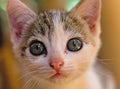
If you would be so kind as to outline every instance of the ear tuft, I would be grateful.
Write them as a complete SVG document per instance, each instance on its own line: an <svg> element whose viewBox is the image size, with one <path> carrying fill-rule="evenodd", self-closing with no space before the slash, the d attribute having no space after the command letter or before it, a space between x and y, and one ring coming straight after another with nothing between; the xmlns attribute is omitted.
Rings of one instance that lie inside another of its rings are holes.
<svg viewBox="0 0 120 89"><path fill-rule="evenodd" d="M8 16L12 30L12 36L13 34L15 38L12 39L19 39L21 35L23 29L24 31L25 27L29 24L29 22L37 15L32 11L25 5L19 0L8 0L7 6L7 10Z"/></svg>

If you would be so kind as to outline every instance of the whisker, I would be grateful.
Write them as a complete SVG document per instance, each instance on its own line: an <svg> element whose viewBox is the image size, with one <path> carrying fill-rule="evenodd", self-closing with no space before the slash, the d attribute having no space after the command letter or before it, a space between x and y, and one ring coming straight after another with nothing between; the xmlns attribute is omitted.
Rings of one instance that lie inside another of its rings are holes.
<svg viewBox="0 0 120 89"><path fill-rule="evenodd" d="M25 88L29 85L28 84L32 82L32 78L28 80L25 84L22 89L27 89Z"/></svg>
<svg viewBox="0 0 120 89"><path fill-rule="evenodd" d="M33 82L33 83L31 87L31 89L35 89L34 88L37 84L38 81L37 81Z"/></svg>
<svg viewBox="0 0 120 89"><path fill-rule="evenodd" d="M22 76L16 81L18 81L27 76L31 74L36 72L36 69L35 71L29 72L28 72Z"/></svg>
<svg viewBox="0 0 120 89"><path fill-rule="evenodd" d="M37 64L30 64L32 65L27 65L27 68L31 67L36 68L36 66L39 67L41 67L36 65Z"/></svg>
<svg viewBox="0 0 120 89"><path fill-rule="evenodd" d="M111 64L113 63L110 61L112 59L108 60L110 59L105 60L107 59L102 59L98 60L98 62L106 66L110 65Z"/></svg>
<svg viewBox="0 0 120 89"><path fill-rule="evenodd" d="M40 80L37 82L38 88L40 88L40 83L39 82Z"/></svg>
<svg viewBox="0 0 120 89"><path fill-rule="evenodd" d="M32 83L33 85L32 79L31 81L26 87L26 89L31 89Z"/></svg>
<svg viewBox="0 0 120 89"><path fill-rule="evenodd" d="M38 68L42 70L43 69L44 70L45 69L49 70L51 68L49 67L40 67Z"/></svg>
<svg viewBox="0 0 120 89"><path fill-rule="evenodd" d="M105 59L101 58L103 59L99 59L97 60L102 60L109 61L113 59L103 58Z"/></svg>

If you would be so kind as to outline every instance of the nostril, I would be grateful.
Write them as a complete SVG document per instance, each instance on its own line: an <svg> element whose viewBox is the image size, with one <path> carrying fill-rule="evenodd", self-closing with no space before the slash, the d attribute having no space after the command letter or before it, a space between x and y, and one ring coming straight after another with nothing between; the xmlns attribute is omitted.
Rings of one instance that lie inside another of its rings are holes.
<svg viewBox="0 0 120 89"><path fill-rule="evenodd" d="M53 62L49 62L51 63L49 64L51 68L56 69L54 70L59 70L64 64L64 62L62 61L51 61Z"/></svg>
<svg viewBox="0 0 120 89"><path fill-rule="evenodd" d="M49 66L53 68L54 66L52 63L48 64L51 65Z"/></svg>
<svg viewBox="0 0 120 89"><path fill-rule="evenodd" d="M62 63L58 64L62 67L64 64L64 62L60 62Z"/></svg>

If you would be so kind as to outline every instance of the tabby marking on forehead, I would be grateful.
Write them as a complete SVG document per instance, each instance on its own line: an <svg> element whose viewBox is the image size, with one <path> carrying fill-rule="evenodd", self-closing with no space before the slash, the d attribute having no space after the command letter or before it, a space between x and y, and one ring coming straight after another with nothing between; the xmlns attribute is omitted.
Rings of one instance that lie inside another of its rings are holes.
<svg viewBox="0 0 120 89"><path fill-rule="evenodd" d="M50 40L51 37L50 36L52 35L54 28L56 24L57 19L59 23L60 21L61 23L61 19L63 19L62 14L61 16L62 13L58 11L43 11L45 12L41 12L36 18L32 24L31 22L31 24L28 28L28 30L24 33L32 33L28 35L30 36L28 38L33 35L35 35L33 36L40 34L38 35L47 36Z"/></svg>
<svg viewBox="0 0 120 89"><path fill-rule="evenodd" d="M68 13L64 11L54 11L50 10L52 11L45 11L41 12L31 24L25 32L22 33L24 33L23 36L23 42L21 43L24 43L24 41L26 45L26 42L24 40L28 40L32 37L37 37L44 38L44 37L48 39L51 43L52 37L52 35L53 37L55 33L57 36L61 31L65 33L70 33L68 34L72 37L76 37L76 36L80 37L83 41L87 43L89 42L94 43L92 36L90 33L88 29L89 29L86 25L86 24L82 19L78 19L74 17Z"/></svg>

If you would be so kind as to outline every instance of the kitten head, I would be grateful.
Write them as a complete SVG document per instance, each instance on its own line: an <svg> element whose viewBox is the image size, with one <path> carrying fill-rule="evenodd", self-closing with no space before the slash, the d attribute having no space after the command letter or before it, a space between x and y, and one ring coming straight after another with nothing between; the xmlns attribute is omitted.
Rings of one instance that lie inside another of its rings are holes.
<svg viewBox="0 0 120 89"><path fill-rule="evenodd" d="M57 82L62 82L67 81L74 80L83 75L88 71L93 64L95 60L98 51L100 47L100 18L101 4L101 0L83 0L79 3L69 12L58 10L54 10L44 11L42 12L38 15L36 14L20 1L18 0L8 0L8 4L7 9L8 15L12 30L11 31L11 36L14 50L15 54L20 61L23 66L29 73L33 77L37 80L41 80L49 82L54 82L58 80Z"/></svg>

